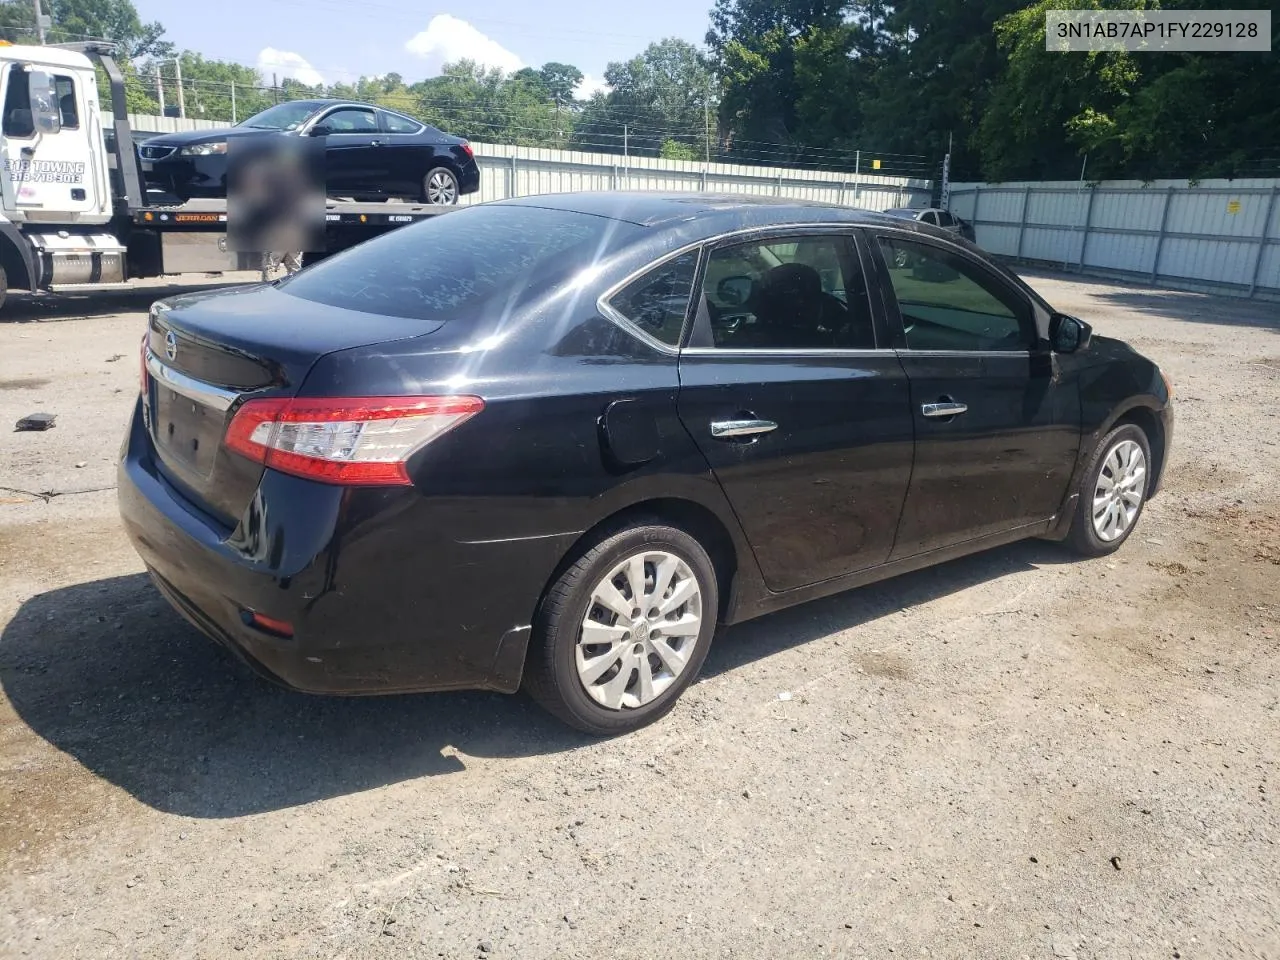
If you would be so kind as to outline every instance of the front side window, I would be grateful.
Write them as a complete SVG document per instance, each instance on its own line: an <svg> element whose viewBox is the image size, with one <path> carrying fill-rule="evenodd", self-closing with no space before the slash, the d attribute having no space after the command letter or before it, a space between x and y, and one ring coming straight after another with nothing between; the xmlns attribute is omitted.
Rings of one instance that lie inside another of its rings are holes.
<svg viewBox="0 0 1280 960"><path fill-rule="evenodd" d="M950 227L954 226L954 221L952 216L946 211L939 211L937 214L939 225L943 227Z"/></svg>
<svg viewBox="0 0 1280 960"><path fill-rule="evenodd" d="M874 348L875 342L865 285L848 239L833 235L757 241L717 248L709 256L703 288L715 346L727 349L809 349Z"/></svg>
<svg viewBox="0 0 1280 960"><path fill-rule="evenodd" d="M27 72L17 63L9 67L7 88L4 103L3 134L8 137L25 139L34 136L34 123L31 109L29 80Z"/></svg>
<svg viewBox="0 0 1280 960"><path fill-rule="evenodd" d="M646 333L671 347L679 345L691 295L697 264L697 252L691 251L661 264L627 285L609 300L609 306Z"/></svg>
<svg viewBox="0 0 1280 960"><path fill-rule="evenodd" d="M329 129L330 133L337 134L377 133L377 125L374 113L370 110L350 109L339 109L321 119L320 123Z"/></svg>
<svg viewBox="0 0 1280 960"><path fill-rule="evenodd" d="M937 247L906 240L881 237L879 241L902 318L909 350L971 351L1026 351L1032 346L1034 322L1030 304L966 258Z"/></svg>

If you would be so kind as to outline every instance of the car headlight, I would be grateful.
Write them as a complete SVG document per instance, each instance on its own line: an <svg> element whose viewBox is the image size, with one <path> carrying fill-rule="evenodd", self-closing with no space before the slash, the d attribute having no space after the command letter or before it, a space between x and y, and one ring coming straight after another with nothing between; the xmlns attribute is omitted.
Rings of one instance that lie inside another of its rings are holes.
<svg viewBox="0 0 1280 960"><path fill-rule="evenodd" d="M227 142L217 142L191 145L182 147L179 151L179 154L185 156L204 156L220 154L225 154L227 150Z"/></svg>

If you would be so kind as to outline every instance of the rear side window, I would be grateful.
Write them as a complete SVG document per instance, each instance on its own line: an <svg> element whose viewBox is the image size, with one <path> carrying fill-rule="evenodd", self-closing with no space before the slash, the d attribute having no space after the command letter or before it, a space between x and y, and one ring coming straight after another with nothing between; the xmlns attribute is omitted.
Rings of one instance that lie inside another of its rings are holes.
<svg viewBox="0 0 1280 960"><path fill-rule="evenodd" d="M384 112L383 116L387 131L391 133L402 134L416 134L421 128L420 124L408 118L389 112Z"/></svg>
<svg viewBox="0 0 1280 960"><path fill-rule="evenodd" d="M55 75L54 80L60 115L60 121L62 129L77 129L79 125L78 110L76 102L74 82L71 77L63 75Z"/></svg>
<svg viewBox="0 0 1280 960"><path fill-rule="evenodd" d="M548 289L593 262L616 245L630 241L641 228L610 219L571 212L514 205L488 205L441 214L377 237L313 266L278 284L278 289L296 297L346 309L433 323L473 318L489 311L503 312L531 291Z"/></svg>
<svg viewBox="0 0 1280 960"><path fill-rule="evenodd" d="M630 283L610 299L609 304L615 311L646 333L667 345L678 346L680 341L691 295L698 258L695 250L661 264Z"/></svg>
<svg viewBox="0 0 1280 960"><path fill-rule="evenodd" d="M954 221L952 216L946 211L939 211L937 214L939 226L948 227L954 226Z"/></svg>

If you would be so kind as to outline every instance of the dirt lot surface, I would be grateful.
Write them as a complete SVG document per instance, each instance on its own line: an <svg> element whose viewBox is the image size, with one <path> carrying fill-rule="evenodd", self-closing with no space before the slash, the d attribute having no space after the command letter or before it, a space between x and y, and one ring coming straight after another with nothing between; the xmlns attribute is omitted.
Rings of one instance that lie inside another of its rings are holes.
<svg viewBox="0 0 1280 960"><path fill-rule="evenodd" d="M719 638L700 681L663 723L621 740L594 743L567 732L522 698L478 694L335 701L290 694L260 682L176 617L147 583L116 519L113 463L134 393L147 292L89 301L10 302L0 331L0 545L0 956L45 958L406 957L783 957L1280 958L1280 710L1280 306L1034 275L1030 279L1055 305L1129 341L1164 365L1178 387L1177 435L1167 489L1117 556L1081 563L1049 543L1020 544L742 625ZM17 417L38 409L59 414L55 430L8 433Z"/></svg>

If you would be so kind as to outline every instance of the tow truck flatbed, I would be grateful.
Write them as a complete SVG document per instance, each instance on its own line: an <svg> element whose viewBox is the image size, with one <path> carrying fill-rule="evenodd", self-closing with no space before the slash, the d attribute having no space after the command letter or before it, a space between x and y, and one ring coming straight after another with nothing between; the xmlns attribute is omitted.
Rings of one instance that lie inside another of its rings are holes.
<svg viewBox="0 0 1280 960"><path fill-rule="evenodd" d="M393 201L383 202L364 202L328 200L325 207L325 220L327 224L382 226L390 226L410 223L459 209L458 207ZM182 204L152 205L135 208L132 212L133 222L139 226L157 227L198 228L212 224L225 224L227 217L227 201L220 199L195 199Z"/></svg>

